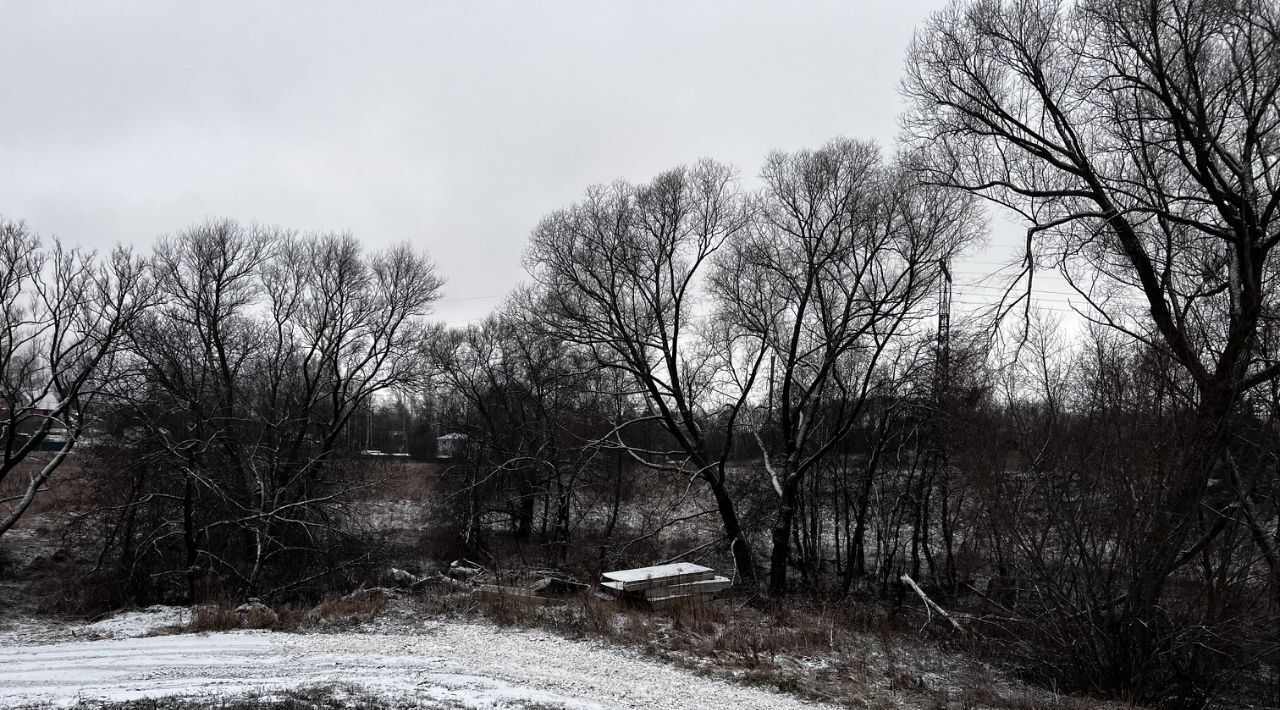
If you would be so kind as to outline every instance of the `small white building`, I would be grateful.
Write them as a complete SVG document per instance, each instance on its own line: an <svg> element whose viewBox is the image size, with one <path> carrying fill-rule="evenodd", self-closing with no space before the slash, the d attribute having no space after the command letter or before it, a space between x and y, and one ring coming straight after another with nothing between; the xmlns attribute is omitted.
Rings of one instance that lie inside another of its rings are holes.
<svg viewBox="0 0 1280 710"><path fill-rule="evenodd" d="M461 433L450 433L437 437L437 459L453 459L462 458L465 453L465 449L469 439L468 435Z"/></svg>

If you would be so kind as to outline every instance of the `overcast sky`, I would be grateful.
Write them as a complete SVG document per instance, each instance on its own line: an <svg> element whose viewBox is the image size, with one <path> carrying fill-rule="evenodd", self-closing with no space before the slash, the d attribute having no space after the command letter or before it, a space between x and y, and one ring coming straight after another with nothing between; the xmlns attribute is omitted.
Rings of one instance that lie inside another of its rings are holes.
<svg viewBox="0 0 1280 710"><path fill-rule="evenodd" d="M520 261L526 237L542 215L577 199L588 185L620 178L643 180L666 168L707 156L733 164L751 179L769 150L814 147L837 135L875 139L891 147L902 103L896 89L905 50L914 28L946 0L879 2L188 2L0 2L0 213L67 241L101 247L121 241L140 245L213 215L307 230L349 230L371 247L405 240L430 252L448 282L439 316L453 323L482 316L524 276Z"/></svg>

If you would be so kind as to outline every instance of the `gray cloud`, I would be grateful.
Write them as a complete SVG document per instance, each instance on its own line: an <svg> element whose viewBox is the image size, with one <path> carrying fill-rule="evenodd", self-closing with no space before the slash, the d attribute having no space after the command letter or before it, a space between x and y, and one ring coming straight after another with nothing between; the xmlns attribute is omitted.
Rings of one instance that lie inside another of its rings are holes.
<svg viewBox="0 0 1280 710"><path fill-rule="evenodd" d="M454 322L484 314L522 277L519 252L539 216L576 198L587 185L619 178L639 179L705 155L735 164L750 178L769 149L814 146L838 134L892 141L900 104L896 89L903 53L914 27L943 1L928 2L644 2L115 3L1 2L0 41L0 212L72 242L101 247L120 241L145 245L156 236L214 215L305 229L351 230L371 245L407 240L431 252L449 281L441 316Z"/></svg>

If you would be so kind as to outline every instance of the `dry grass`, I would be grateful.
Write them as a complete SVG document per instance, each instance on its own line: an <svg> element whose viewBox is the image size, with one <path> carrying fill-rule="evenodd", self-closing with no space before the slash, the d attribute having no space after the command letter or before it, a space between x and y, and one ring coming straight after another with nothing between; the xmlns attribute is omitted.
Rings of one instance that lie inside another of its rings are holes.
<svg viewBox="0 0 1280 710"><path fill-rule="evenodd" d="M343 463L358 470L369 486L357 489L352 499L358 501L420 501L428 499L434 490L438 465L397 458L381 459L358 459ZM87 475L103 464L94 453L73 452L59 467L44 489L39 491L18 525L45 514L84 510L94 504L94 492ZM10 473L0 485L0 501L22 495L30 476L41 468L52 452L36 452ZM0 504L0 515L9 509L5 504Z"/></svg>
<svg viewBox="0 0 1280 710"><path fill-rule="evenodd" d="M84 483L84 466L91 466L92 462L81 455L72 454L58 468L45 487L39 491L16 526L21 527L29 521L44 514L84 509L88 503L88 488ZM23 495L30 477L44 465L46 457L53 452L37 452L23 462L10 473L0 485L0 500L5 500ZM8 512L13 504L0 504L0 516Z"/></svg>
<svg viewBox="0 0 1280 710"><path fill-rule="evenodd" d="M363 590L359 592L336 598L328 598L310 609L304 617L311 623L331 626L338 625L351 625L368 622L374 619L387 607L390 598L387 593L376 590Z"/></svg>
<svg viewBox="0 0 1280 710"><path fill-rule="evenodd" d="M925 708L1024 710L1084 710L1117 706L1086 698L1063 696L1023 685L999 671L949 650L945 631L935 637L918 635L918 625L888 614L885 610L854 602L831 604L796 602L778 606L756 599L730 598L654 611L626 607L611 599L586 595L558 606L532 607L499 599L446 603L438 598L428 602L433 612L475 613L501 625L543 629L573 638L599 639L627 646L704 674L765 687L818 701L856 708L895 708L904 705Z"/></svg>
<svg viewBox="0 0 1280 710"><path fill-rule="evenodd" d="M313 606L302 604L288 604L272 607L268 611L253 609L243 612L236 611L239 605L228 602L209 603L195 606L190 623L173 630L181 633L222 631L242 629L265 629L291 632L344 629L374 620L389 604L389 594L375 590L367 590L342 597L330 597Z"/></svg>
<svg viewBox="0 0 1280 710"><path fill-rule="evenodd" d="M199 695L195 696L174 696L117 701L80 700L69 708L73 710L402 710L423 707L412 700L382 697L351 685L322 685L309 687L264 691L236 696ZM23 705L12 710L53 710L54 705ZM462 708L466 705L452 705L440 707Z"/></svg>
<svg viewBox="0 0 1280 710"><path fill-rule="evenodd" d="M346 464L359 469L363 478L369 482L369 486L356 491L352 499L363 501L419 501L427 499L435 490L438 474L439 464L420 462L403 458L387 457L382 459L366 458L353 460Z"/></svg>

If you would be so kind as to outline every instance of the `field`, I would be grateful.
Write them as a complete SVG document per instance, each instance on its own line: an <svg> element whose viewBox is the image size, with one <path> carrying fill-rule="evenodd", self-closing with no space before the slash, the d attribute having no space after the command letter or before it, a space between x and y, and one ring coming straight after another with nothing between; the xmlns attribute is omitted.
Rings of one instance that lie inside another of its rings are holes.
<svg viewBox="0 0 1280 710"><path fill-rule="evenodd" d="M168 610L156 609L153 613L136 615L100 640L37 644L29 627L22 641L8 639L0 653L0 704L6 707L122 704L146 699L203 696L206 700L256 696L265 704L290 692L338 689L350 699L376 700L380 707L464 708L575 708L656 707L676 709L706 707L709 698L746 710L818 708L823 706L757 688L734 685L597 643L569 640L545 632L497 628L492 624L442 620L379 622L352 631L299 633L248 631L130 636L155 632L148 622L173 620ZM92 625L49 629L51 637L95 633Z"/></svg>

